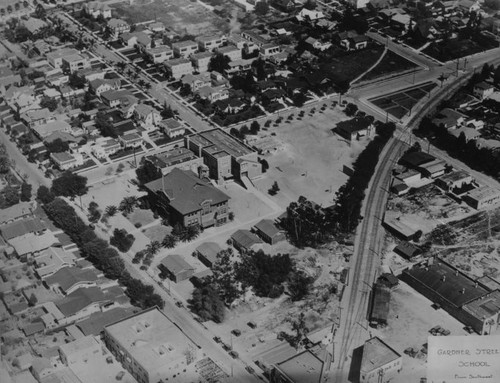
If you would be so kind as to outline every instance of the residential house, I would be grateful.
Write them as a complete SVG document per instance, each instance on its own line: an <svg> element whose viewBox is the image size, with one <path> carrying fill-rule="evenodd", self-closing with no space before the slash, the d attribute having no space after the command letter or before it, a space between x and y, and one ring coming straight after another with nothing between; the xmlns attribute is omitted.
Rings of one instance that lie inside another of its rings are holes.
<svg viewBox="0 0 500 383"><path fill-rule="evenodd" d="M178 121L172 118L168 118L170 119L163 120L158 123L158 126L161 131L171 139L184 136L186 132L186 128Z"/></svg>
<svg viewBox="0 0 500 383"><path fill-rule="evenodd" d="M198 43L195 42L190 40L185 40L187 41L175 42L177 43L172 43L172 49L174 52L175 57L187 59L191 54L194 54L198 52Z"/></svg>
<svg viewBox="0 0 500 383"><path fill-rule="evenodd" d="M211 79L210 74L206 73L200 73L198 74L188 74L182 77L181 81L182 85L189 85L191 90L191 92L195 93L196 92L201 88L205 86L210 86L211 84Z"/></svg>
<svg viewBox="0 0 500 383"><path fill-rule="evenodd" d="M338 38L341 46L348 50L356 50L363 49L367 47L369 41L368 37L364 35L360 35L354 30L346 31L338 34Z"/></svg>
<svg viewBox="0 0 500 383"><path fill-rule="evenodd" d="M436 115L432 121L432 123L438 126L441 125L447 129L454 129L458 127L464 123L467 118L468 117L464 114L449 108L445 108Z"/></svg>
<svg viewBox="0 0 500 383"><path fill-rule="evenodd" d="M120 39L125 46L132 48L136 46L141 47L144 49L151 48L151 38L144 32L139 31L137 32L125 32L120 35Z"/></svg>
<svg viewBox="0 0 500 383"><path fill-rule="evenodd" d="M111 108L120 106L123 102L134 101L129 97L134 97L132 93L128 90L122 89L124 90L112 90L106 91L101 93L101 98L104 104Z"/></svg>
<svg viewBox="0 0 500 383"><path fill-rule="evenodd" d="M52 275L57 272L61 269L67 267L71 267L75 265L76 258L74 254L63 249L59 247L50 247L40 253L34 255L34 267L36 272L40 279L44 279Z"/></svg>
<svg viewBox="0 0 500 383"><path fill-rule="evenodd" d="M310 23L318 21L321 19L325 18L325 16L322 11L316 10L310 10L306 8L302 8L296 16L297 20L300 22L306 22Z"/></svg>
<svg viewBox="0 0 500 383"><path fill-rule="evenodd" d="M218 254L223 250L217 243L213 242L205 242L198 246L195 251L196 255L204 265L210 268L217 262L218 258Z"/></svg>
<svg viewBox="0 0 500 383"><path fill-rule="evenodd" d="M165 69L168 75L176 80L181 78L185 75L193 73L193 67L191 61L185 58L179 58L164 62Z"/></svg>
<svg viewBox="0 0 500 383"><path fill-rule="evenodd" d="M38 236L47 230L47 225L37 217L30 217L28 218L20 219L16 221L0 226L0 231L2 235L3 239L8 241L14 238L30 233L34 233Z"/></svg>
<svg viewBox="0 0 500 383"><path fill-rule="evenodd" d="M120 79L98 79L91 81L89 84L90 89L93 93L99 97L100 97L102 93L107 91L120 89L121 85L121 83Z"/></svg>
<svg viewBox="0 0 500 383"><path fill-rule="evenodd" d="M357 117L350 120L340 121L342 122L337 123L335 130L340 136L344 138L350 142L354 140L358 140L362 137L367 136L371 136L373 129L373 125L368 118L363 118Z"/></svg>
<svg viewBox="0 0 500 383"><path fill-rule="evenodd" d="M37 357L33 359L30 369L30 371L37 381L40 382L47 380L48 377L53 374L55 368L49 359L44 357Z"/></svg>
<svg viewBox="0 0 500 383"><path fill-rule="evenodd" d="M0 214L0 224L4 224L16 221L33 215L33 205L29 202L21 202L15 205L2 209L2 214Z"/></svg>
<svg viewBox="0 0 500 383"><path fill-rule="evenodd" d="M263 241L257 236L250 231L245 229L241 229L233 233L230 238L233 245L238 251L243 252L247 252L256 248L256 246L263 244Z"/></svg>
<svg viewBox="0 0 500 383"><path fill-rule="evenodd" d="M273 221L269 219L263 219L256 224L253 228L257 235L261 238L267 243L273 245L277 243L286 239L285 233L277 227Z"/></svg>
<svg viewBox="0 0 500 383"><path fill-rule="evenodd" d="M21 114L20 118L28 127L33 128L37 126L47 124L45 123L51 122L55 120L54 114L50 112L46 107L41 109L29 110Z"/></svg>
<svg viewBox="0 0 500 383"><path fill-rule="evenodd" d="M247 53L251 53L259 49L259 46L251 41L238 34L231 34L228 38L228 42L232 45L236 46L239 49L243 50Z"/></svg>
<svg viewBox="0 0 500 383"><path fill-rule="evenodd" d="M35 134L37 136L42 140L49 136L55 132L71 132L71 126L68 122L61 120L56 120L48 122L45 124L38 125L33 127L32 130Z"/></svg>
<svg viewBox="0 0 500 383"><path fill-rule="evenodd" d="M151 62L156 63L154 64L162 63L167 60L168 60L172 59L174 55L172 50L170 47L166 46L158 46L160 47L150 48L146 49L145 54Z"/></svg>
<svg viewBox="0 0 500 383"><path fill-rule="evenodd" d="M151 128L155 126L160 122L162 118L160 112L155 109L149 105L145 104L138 104L135 108L134 112L134 116L138 124L139 124L143 127L147 128Z"/></svg>
<svg viewBox="0 0 500 383"><path fill-rule="evenodd" d="M220 182L224 182L224 180L233 178L244 181L248 178L254 179L262 175L262 167L258 161L256 152L220 129L213 129L194 134L185 137L185 146L204 159L204 163L208 166L210 177Z"/></svg>
<svg viewBox="0 0 500 383"><path fill-rule="evenodd" d="M158 21L147 25L147 28L152 32L163 32L166 30L165 26L162 22L158 22Z"/></svg>
<svg viewBox="0 0 500 383"><path fill-rule="evenodd" d="M21 87L11 86L3 94L5 100L12 110L20 114L32 109L39 109L39 102L35 94L35 90L34 86L25 86Z"/></svg>
<svg viewBox="0 0 500 383"><path fill-rule="evenodd" d="M365 342L362 353L360 371L360 383L387 383L393 380L399 374L402 369L403 360L401 355L378 337L373 337Z"/></svg>
<svg viewBox="0 0 500 383"><path fill-rule="evenodd" d="M73 48L65 48L58 50L48 53L47 53L46 57L49 64L53 66L55 68L61 68L63 64L63 58L67 56L71 56L79 54L79 51Z"/></svg>
<svg viewBox="0 0 500 383"><path fill-rule="evenodd" d="M45 277L44 282L50 289L57 293L64 295L70 294L78 289L83 288L93 287L97 286L97 282L102 273L99 274L95 268L88 268L82 269L78 267L64 267L50 275Z"/></svg>
<svg viewBox="0 0 500 383"><path fill-rule="evenodd" d="M204 73L208 71L208 66L213 54L212 52L200 52L198 53L194 53L189 56L193 66L196 71L200 73Z"/></svg>
<svg viewBox="0 0 500 383"><path fill-rule="evenodd" d="M79 54L74 54L72 55L67 55L62 58L62 66L63 70L69 71L72 74L83 69L90 68L91 66L89 60L85 57Z"/></svg>
<svg viewBox="0 0 500 383"><path fill-rule="evenodd" d="M227 222L229 213L228 202L230 197L190 171L174 168L171 172L160 178L145 185L146 189L148 190L153 203L158 207L160 211L167 212L173 220L180 223L184 226L195 225L200 225L201 227L218 226Z"/></svg>
<svg viewBox="0 0 500 383"><path fill-rule="evenodd" d="M242 30L241 35L244 39L248 41L245 46L244 50L245 48L246 53L249 53L255 50L260 49L260 47L269 42L268 40L260 35L256 32L252 30L247 30L249 31L243 31ZM248 42L250 42L254 44L249 44Z"/></svg>
<svg viewBox="0 0 500 383"><path fill-rule="evenodd" d="M97 1L91 1L89 2L84 4L84 8L87 13L87 14L91 15L95 18L96 18L101 15L105 18L111 18L112 16L111 12L111 8L105 3Z"/></svg>
<svg viewBox="0 0 500 383"><path fill-rule="evenodd" d="M482 82L475 84L473 88L473 95L479 99L482 100L489 97L491 95L492 95L495 89L493 85L490 84L483 81Z"/></svg>
<svg viewBox="0 0 500 383"><path fill-rule="evenodd" d="M213 51L213 50L222 46L227 43L227 37L223 35L223 36L212 35L210 36L199 36L194 40L196 41L198 45L198 49L201 51Z"/></svg>
<svg viewBox="0 0 500 383"><path fill-rule="evenodd" d="M51 231L47 231L40 234L32 233L28 233L24 235L13 238L8 241L15 251L21 260L26 260L29 255L39 252L59 243L57 239Z"/></svg>
<svg viewBox="0 0 500 383"><path fill-rule="evenodd" d="M210 101L211 103L229 98L229 90L224 86L215 87L209 86L203 86L195 92L201 99L205 99Z"/></svg>
<svg viewBox="0 0 500 383"><path fill-rule="evenodd" d="M61 170L68 170L80 166L84 164L83 155L77 152L73 153L67 152L56 152L50 153L50 157L53 163Z"/></svg>
<svg viewBox="0 0 500 383"><path fill-rule="evenodd" d="M241 75L251 70L252 70L252 64L254 60L255 59L239 59L241 60L237 60L229 62L228 67L229 68L224 69L224 74L229 78L230 78L234 75ZM277 56L278 55L274 55L270 57L272 58Z"/></svg>
<svg viewBox="0 0 500 383"><path fill-rule="evenodd" d="M319 51L324 51L330 48L332 44L329 42L322 42L322 41L312 37L309 37L304 41L308 44L314 49L321 50Z"/></svg>
<svg viewBox="0 0 500 383"><path fill-rule="evenodd" d="M172 281L173 280L176 284L190 278L194 274L195 268L187 262L179 255L175 254L171 254L164 258L163 258L158 267L161 271L166 273Z"/></svg>
<svg viewBox="0 0 500 383"><path fill-rule="evenodd" d="M119 136L118 139L121 144L125 149L130 148L137 148L141 146L144 140L142 136L139 133L135 132L131 132Z"/></svg>
<svg viewBox="0 0 500 383"><path fill-rule="evenodd" d="M126 33L130 31L130 25L125 21L121 19L115 18L111 18L107 23L108 28L111 30L112 34L116 37L124 33Z"/></svg>
<svg viewBox="0 0 500 383"><path fill-rule="evenodd" d="M91 153L98 158L107 158L111 155L116 153L121 149L121 145L118 140L111 138L101 137L96 140L94 144L90 146L91 148Z"/></svg>
<svg viewBox="0 0 500 383"><path fill-rule="evenodd" d="M263 45L259 48L261 57L266 58L273 55L277 54L281 52L281 48L279 44L269 43Z"/></svg>
<svg viewBox="0 0 500 383"><path fill-rule="evenodd" d="M21 23L30 33L32 35L39 33L44 28L48 27L48 23L43 20L37 18L31 17L29 17L29 18L25 20L21 19Z"/></svg>
<svg viewBox="0 0 500 383"><path fill-rule="evenodd" d="M223 46L216 49L217 52L226 56L230 58L231 61L235 61L243 59L242 58L242 49L240 49L234 46Z"/></svg>

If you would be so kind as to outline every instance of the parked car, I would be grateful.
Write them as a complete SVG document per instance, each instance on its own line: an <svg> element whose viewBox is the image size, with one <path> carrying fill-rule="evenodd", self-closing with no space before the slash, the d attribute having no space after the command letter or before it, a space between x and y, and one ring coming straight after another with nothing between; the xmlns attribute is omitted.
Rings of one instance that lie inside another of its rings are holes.
<svg viewBox="0 0 500 383"><path fill-rule="evenodd" d="M125 371L120 371L116 376L116 380L120 380L124 377L125 373Z"/></svg>
<svg viewBox="0 0 500 383"><path fill-rule="evenodd" d="M443 329L440 325L436 325L438 326L435 326L428 331L433 335L438 335Z"/></svg>
<svg viewBox="0 0 500 383"><path fill-rule="evenodd" d="M254 373L254 369L250 366L246 366L245 368L248 372L252 374Z"/></svg>
<svg viewBox="0 0 500 383"><path fill-rule="evenodd" d="M240 356L239 355L236 351L233 350L229 352L229 354L232 358L236 359Z"/></svg>
<svg viewBox="0 0 500 383"><path fill-rule="evenodd" d="M177 307L183 307L183 303L179 301L175 301L177 302L175 303Z"/></svg>
<svg viewBox="0 0 500 383"><path fill-rule="evenodd" d="M216 343L220 343L221 342L221 338L217 336L216 335L213 339Z"/></svg>
<svg viewBox="0 0 500 383"><path fill-rule="evenodd" d="M233 329L231 332L232 334L238 337L241 335L241 331L238 329Z"/></svg>
<svg viewBox="0 0 500 383"><path fill-rule="evenodd" d="M247 324L250 328L254 329L258 326L257 325L255 322L251 321L250 320Z"/></svg>

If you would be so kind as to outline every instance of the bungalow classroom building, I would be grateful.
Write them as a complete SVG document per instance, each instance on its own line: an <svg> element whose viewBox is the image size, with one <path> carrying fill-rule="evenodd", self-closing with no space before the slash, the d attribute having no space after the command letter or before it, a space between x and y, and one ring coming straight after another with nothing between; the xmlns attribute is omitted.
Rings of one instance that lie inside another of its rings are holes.
<svg viewBox="0 0 500 383"><path fill-rule="evenodd" d="M490 334L496 330L500 317L500 291L497 284L493 286L484 284L481 279L475 280L469 277L451 265L441 259L432 257L423 262L405 269L399 278L431 301L437 306L442 308L459 321L466 325L466 328L472 330L481 335Z"/></svg>

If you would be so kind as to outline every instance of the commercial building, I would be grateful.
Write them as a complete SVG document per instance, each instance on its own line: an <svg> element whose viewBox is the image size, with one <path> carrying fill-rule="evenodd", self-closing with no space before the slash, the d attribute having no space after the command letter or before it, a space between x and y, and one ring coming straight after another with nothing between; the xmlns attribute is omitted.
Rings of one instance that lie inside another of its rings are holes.
<svg viewBox="0 0 500 383"><path fill-rule="evenodd" d="M387 383L392 381L402 369L402 356L378 337L373 337L364 343L362 356L359 383Z"/></svg>
<svg viewBox="0 0 500 383"><path fill-rule="evenodd" d="M107 326L104 331L104 340L106 345L116 357L121 364L126 368L139 383L155 383L159 381L175 380L174 376L179 381L198 381L197 377L193 367L198 358L199 349L197 345L189 338L156 307L132 316L114 324Z"/></svg>
<svg viewBox="0 0 500 383"><path fill-rule="evenodd" d="M242 179L246 177L250 179L256 178L262 174L262 168L257 159L257 153L236 139L219 129L208 130L185 137L185 146L204 159L205 164L209 167L209 176L218 181L223 181L231 178Z"/></svg>
<svg viewBox="0 0 500 383"><path fill-rule="evenodd" d="M339 122L336 126L335 131L342 137L346 139L350 142L354 140L358 140L362 137L371 135L373 130L373 125L368 119L364 118L352 118L354 119Z"/></svg>
<svg viewBox="0 0 500 383"><path fill-rule="evenodd" d="M458 170L444 175L440 177L435 180L435 184L441 188L446 191L451 191L454 189L460 189L465 186L471 184L474 180L470 174L462 170Z"/></svg>
<svg viewBox="0 0 500 383"><path fill-rule="evenodd" d="M481 209L488 206L495 205L500 201L500 191L491 187L487 186L482 186L472 190L462 197L464 201L472 207L476 209Z"/></svg>
<svg viewBox="0 0 500 383"><path fill-rule="evenodd" d="M384 218L383 225L387 230L398 237L407 241L417 239L421 233L421 230L414 228L410 226L403 220L398 216L392 214L386 213Z"/></svg>
<svg viewBox="0 0 500 383"><path fill-rule="evenodd" d="M180 223L184 226L195 225L200 225L201 227L218 226L227 222L229 210L228 203L230 197L190 171L174 168L171 172L164 176L145 185L145 188L148 190L151 203L156 206L160 213L167 213L172 220Z"/></svg>
<svg viewBox="0 0 500 383"><path fill-rule="evenodd" d="M419 166L418 166L417 170L419 170L424 177L430 178L434 179L441 176L445 174L447 166L446 162L442 160L438 159L435 159Z"/></svg>
<svg viewBox="0 0 500 383"><path fill-rule="evenodd" d="M175 254L171 254L162 259L158 267L161 271L166 273L170 279L177 283L189 279L195 273L195 268L187 262L179 255Z"/></svg>
<svg viewBox="0 0 500 383"><path fill-rule="evenodd" d="M180 147L182 148L176 148L169 151L158 154L145 157L145 164L152 167L157 171L159 175L165 175L171 172L175 167L184 170L190 170L197 173L199 168L203 165L203 159L197 156L190 150Z"/></svg>

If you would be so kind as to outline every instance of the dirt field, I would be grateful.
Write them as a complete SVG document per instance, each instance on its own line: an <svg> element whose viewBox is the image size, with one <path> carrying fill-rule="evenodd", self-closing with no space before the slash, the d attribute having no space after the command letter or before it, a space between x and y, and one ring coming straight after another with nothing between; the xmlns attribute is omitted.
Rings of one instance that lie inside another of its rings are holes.
<svg viewBox="0 0 500 383"><path fill-rule="evenodd" d="M356 157L366 145L369 140L365 139L354 142L350 145L332 132L337 122L347 118L338 108L333 110L327 108L324 113L317 112L312 116L307 113L302 120L298 120L296 113L294 120L290 122L283 121L278 127L269 128L268 133L276 133L276 138L281 144L282 149L272 154L264 156L270 166L264 178L256 182L256 187L265 194L275 180L281 189L276 196L272 197L281 207L286 208L290 202L296 201L301 195L324 206L331 206L336 190L347 181L348 177L342 171L344 165L351 165Z"/></svg>
<svg viewBox="0 0 500 383"><path fill-rule="evenodd" d="M181 35L188 34L192 35L221 33L229 28L228 23L201 5L195 2L174 0L155 0L146 4L139 4L129 5L129 3L121 3L113 4L114 13L119 17L123 18L131 23L137 23L154 20L162 22L170 29Z"/></svg>

